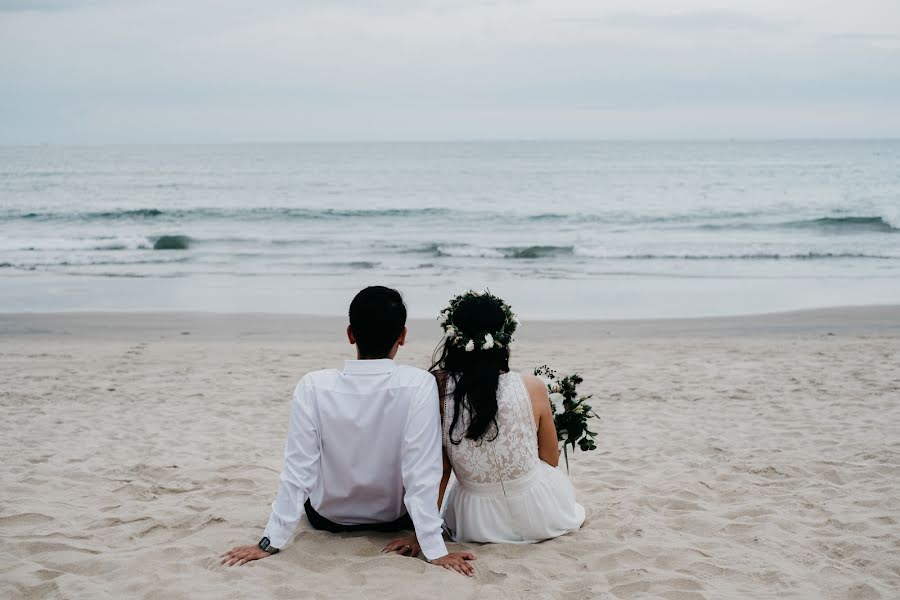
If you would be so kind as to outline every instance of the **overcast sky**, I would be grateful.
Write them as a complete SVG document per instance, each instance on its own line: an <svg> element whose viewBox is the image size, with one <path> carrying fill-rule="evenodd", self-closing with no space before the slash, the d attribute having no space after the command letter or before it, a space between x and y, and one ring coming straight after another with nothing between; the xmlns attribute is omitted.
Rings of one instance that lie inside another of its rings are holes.
<svg viewBox="0 0 900 600"><path fill-rule="evenodd" d="M900 0L325 0L0 0L0 143L198 142L449 139L900 137Z"/></svg>

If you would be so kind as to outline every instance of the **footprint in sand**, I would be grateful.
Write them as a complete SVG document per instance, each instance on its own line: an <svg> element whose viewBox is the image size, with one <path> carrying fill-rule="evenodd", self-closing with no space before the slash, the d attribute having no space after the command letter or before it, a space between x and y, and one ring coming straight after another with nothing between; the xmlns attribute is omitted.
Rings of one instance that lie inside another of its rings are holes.
<svg viewBox="0 0 900 600"><path fill-rule="evenodd" d="M0 528L8 528L31 527L44 524L55 520L51 517L40 513L22 513L20 514L0 517Z"/></svg>

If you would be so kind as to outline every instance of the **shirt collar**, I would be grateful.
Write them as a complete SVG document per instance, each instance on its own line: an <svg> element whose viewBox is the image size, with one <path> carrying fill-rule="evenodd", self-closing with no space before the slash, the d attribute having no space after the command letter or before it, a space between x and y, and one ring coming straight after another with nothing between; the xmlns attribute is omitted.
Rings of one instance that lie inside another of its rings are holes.
<svg viewBox="0 0 900 600"><path fill-rule="evenodd" d="M345 374L382 374L392 372L396 365L392 359L369 359L365 360L346 360L343 372Z"/></svg>

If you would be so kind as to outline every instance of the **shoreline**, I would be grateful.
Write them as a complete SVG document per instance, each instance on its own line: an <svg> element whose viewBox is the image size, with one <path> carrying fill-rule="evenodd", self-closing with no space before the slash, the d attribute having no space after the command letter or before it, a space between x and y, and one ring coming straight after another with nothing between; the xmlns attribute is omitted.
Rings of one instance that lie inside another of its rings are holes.
<svg viewBox="0 0 900 600"><path fill-rule="evenodd" d="M389 276L376 269L355 275L317 275L306 277L269 276L243 279L229 276L193 276L178 278L139 278L33 274L25 277L0 277L7 284L0 298L0 313L80 313L84 312L250 314L306 315L343 317L354 295L365 285L386 285L399 289L406 300L410 318L432 319L462 289L488 289L506 300L520 316L529 321L669 319L705 318L872 305L894 305L900 303L900 278L835 278L823 272L813 278L761 277L701 278L602 275L570 279L526 278L504 271L495 273L495 277L476 272L466 275L465 287L445 276L423 275L421 279L405 277L400 272Z"/></svg>
<svg viewBox="0 0 900 600"><path fill-rule="evenodd" d="M251 337L261 341L285 340L293 334L302 335L305 341L338 341L347 322L343 317L262 312L221 313L217 312L159 311L111 312L76 311L70 312L28 312L0 313L0 338L62 335L79 337L119 339L124 336L152 331L161 336L191 336L192 340ZM524 319L517 338L526 343L548 339L553 340L625 337L710 337L820 334L865 335L900 335L900 304L891 305L841 306L781 312L724 316L647 319ZM411 334L440 338L440 331L435 320L412 318L407 321Z"/></svg>

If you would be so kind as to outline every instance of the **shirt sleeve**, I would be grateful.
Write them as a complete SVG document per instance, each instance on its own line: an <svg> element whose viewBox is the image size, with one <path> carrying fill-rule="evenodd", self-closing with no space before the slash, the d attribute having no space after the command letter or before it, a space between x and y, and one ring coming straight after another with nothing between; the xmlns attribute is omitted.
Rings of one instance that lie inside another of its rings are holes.
<svg viewBox="0 0 900 600"><path fill-rule="evenodd" d="M297 385L292 401L288 432L285 448L284 463L277 496L272 506L272 512L264 533L270 540L271 545L276 548L283 548L295 530L301 518L303 507L318 477L320 450L318 426L313 401L311 387L304 377Z"/></svg>
<svg viewBox="0 0 900 600"><path fill-rule="evenodd" d="M417 538L426 558L432 560L447 555L447 550L442 535L442 521L438 509L438 490L443 470L441 448L442 442L437 384L430 376L428 382L421 387L411 408L404 436L402 452L402 477L405 490L404 503L415 527Z"/></svg>

